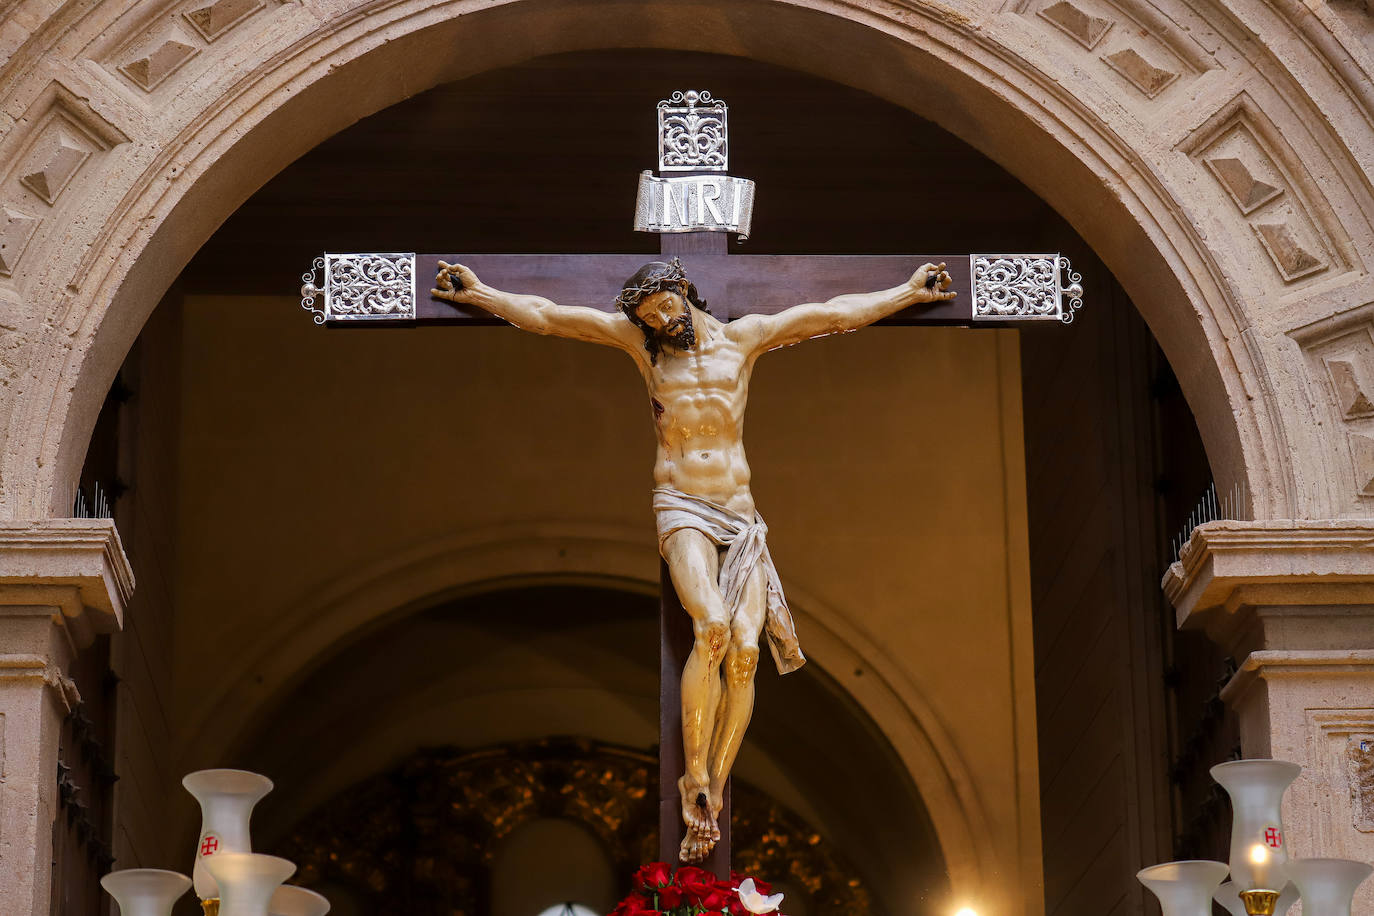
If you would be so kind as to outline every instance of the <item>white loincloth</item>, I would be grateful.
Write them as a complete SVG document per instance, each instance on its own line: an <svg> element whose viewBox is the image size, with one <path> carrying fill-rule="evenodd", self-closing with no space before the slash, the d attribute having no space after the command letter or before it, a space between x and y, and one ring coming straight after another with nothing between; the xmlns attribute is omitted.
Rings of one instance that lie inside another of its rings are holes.
<svg viewBox="0 0 1374 916"><path fill-rule="evenodd" d="M770 649L779 673L786 674L802 666L805 662L775 566L766 543L767 526L757 513L752 522L740 514L705 499L690 495L671 487L654 488L652 504L655 515L661 555L664 542L674 532L684 529L698 530L726 552L719 569L719 584L724 603L732 620L737 610L744 587L756 566L761 565L766 575L767 609L765 628Z"/></svg>

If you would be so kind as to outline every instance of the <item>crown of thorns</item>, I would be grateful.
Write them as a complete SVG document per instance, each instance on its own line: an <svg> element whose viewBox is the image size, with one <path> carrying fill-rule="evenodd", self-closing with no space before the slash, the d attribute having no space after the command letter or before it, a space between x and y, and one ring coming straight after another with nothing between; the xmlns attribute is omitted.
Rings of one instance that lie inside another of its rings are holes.
<svg viewBox="0 0 1374 916"><path fill-rule="evenodd" d="M678 258L674 257L671 262L668 262L663 270L652 273L636 285L624 287L614 301L621 310L631 310L644 296L661 290L666 284L686 281L685 272Z"/></svg>

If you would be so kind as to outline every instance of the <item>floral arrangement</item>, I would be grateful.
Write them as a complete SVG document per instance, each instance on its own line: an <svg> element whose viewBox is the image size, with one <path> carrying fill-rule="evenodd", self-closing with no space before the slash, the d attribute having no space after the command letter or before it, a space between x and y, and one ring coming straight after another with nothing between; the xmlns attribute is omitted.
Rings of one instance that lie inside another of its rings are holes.
<svg viewBox="0 0 1374 916"><path fill-rule="evenodd" d="M665 862L654 862L643 866L634 874L632 891L612 912L610 916L754 916L777 913L783 894L773 894L769 883L732 872L728 880L719 880L711 871L691 866L681 866L675 873Z"/></svg>

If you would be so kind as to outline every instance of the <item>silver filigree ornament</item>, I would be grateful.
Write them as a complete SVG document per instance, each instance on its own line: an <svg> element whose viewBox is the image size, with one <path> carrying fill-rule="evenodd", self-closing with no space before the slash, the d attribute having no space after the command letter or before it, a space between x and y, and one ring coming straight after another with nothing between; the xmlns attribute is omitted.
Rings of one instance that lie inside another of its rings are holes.
<svg viewBox="0 0 1374 916"><path fill-rule="evenodd" d="M1072 270L1069 259L1061 255L975 255L972 259L973 291L973 320L1058 320L1064 323L1071 323L1076 310L1082 307L1081 275ZM1068 276L1070 286L1064 287L1061 282L1061 270ZM1063 307L1067 295L1068 308Z"/></svg>
<svg viewBox="0 0 1374 916"><path fill-rule="evenodd" d="M315 323L322 324L330 321L413 320L416 316L415 253L360 253L356 254L329 254L315 260L313 270L303 275L302 307L311 312ZM324 289L316 285L315 272L324 269ZM323 309L316 308L315 301L322 293L324 297Z"/></svg>
<svg viewBox="0 0 1374 916"><path fill-rule="evenodd" d="M1068 278L1070 285L1063 289L1063 294L1068 297L1068 308L1061 313L1060 320L1066 324L1071 323L1077 310L1082 307L1084 291L1082 285L1082 275L1073 269L1068 257L1061 255L1058 259L1058 264L1063 276Z"/></svg>
<svg viewBox="0 0 1374 916"><path fill-rule="evenodd" d="M659 173L678 171L728 171L728 110L726 104L714 98L708 90L673 91L671 97L658 103L659 137Z"/></svg>
<svg viewBox="0 0 1374 916"><path fill-rule="evenodd" d="M314 259L312 269L302 275L303 284L300 289L302 308L311 313L313 322L318 325L324 324L327 318L326 308L316 308L316 299L324 294L325 290L316 285L316 275L325 269L325 258L321 256Z"/></svg>

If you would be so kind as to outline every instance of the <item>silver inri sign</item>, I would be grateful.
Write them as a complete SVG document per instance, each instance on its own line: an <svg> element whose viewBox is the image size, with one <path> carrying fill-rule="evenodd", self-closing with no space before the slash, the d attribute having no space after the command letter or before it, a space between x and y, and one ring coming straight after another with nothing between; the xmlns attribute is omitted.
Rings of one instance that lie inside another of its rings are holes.
<svg viewBox="0 0 1374 916"><path fill-rule="evenodd" d="M728 106L704 90L674 91L669 99L658 102L658 172L672 177L655 177L648 169L640 175L634 222L636 231L670 233L705 231L734 232L743 241L751 231L754 182L725 174L728 167Z"/></svg>

